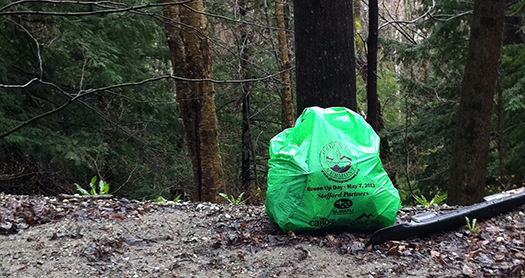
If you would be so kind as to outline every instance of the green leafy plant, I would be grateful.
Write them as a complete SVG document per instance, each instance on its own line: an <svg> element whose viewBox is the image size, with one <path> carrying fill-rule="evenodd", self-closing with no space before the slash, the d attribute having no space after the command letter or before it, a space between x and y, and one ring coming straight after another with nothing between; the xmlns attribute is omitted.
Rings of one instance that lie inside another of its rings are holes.
<svg viewBox="0 0 525 278"><path fill-rule="evenodd" d="M91 189L90 192L89 192L76 183L75 182L75 187L76 185L78 191L83 195L104 195L108 194L109 190L109 184L102 180L100 180L99 185L99 190L97 193L96 188L96 184L97 178L98 177L94 176L91 181L90 184Z"/></svg>
<svg viewBox="0 0 525 278"><path fill-rule="evenodd" d="M160 196L152 201L155 201L153 202L164 203L168 201L164 198L165 197Z"/></svg>
<svg viewBox="0 0 525 278"><path fill-rule="evenodd" d="M229 198L227 194L223 193L219 193L219 195L227 200L230 205L242 205L244 204L246 200L242 200L242 198L244 194L244 192L242 192L236 199L232 194Z"/></svg>
<svg viewBox="0 0 525 278"><path fill-rule="evenodd" d="M476 227L476 224L477 220L475 217L472 221L472 225L470 222L469 218L467 217L465 217L468 229L473 233L477 231L479 228L480 227Z"/></svg>
<svg viewBox="0 0 525 278"><path fill-rule="evenodd" d="M423 195L419 197L417 196L413 196L417 202L425 207L430 207L428 206L436 205L443 201L447 198L447 194L445 194L440 196L436 195L429 203L427 200Z"/></svg>
<svg viewBox="0 0 525 278"><path fill-rule="evenodd" d="M152 201L155 201L153 202L164 203L168 201L168 200L161 196L160 196ZM172 201L175 202L179 202L181 197L181 195L179 195Z"/></svg>

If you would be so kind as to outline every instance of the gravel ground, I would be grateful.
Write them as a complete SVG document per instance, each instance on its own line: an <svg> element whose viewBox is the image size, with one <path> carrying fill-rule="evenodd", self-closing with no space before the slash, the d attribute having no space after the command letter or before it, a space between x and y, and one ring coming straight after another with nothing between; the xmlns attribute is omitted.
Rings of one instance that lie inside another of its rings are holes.
<svg viewBox="0 0 525 278"><path fill-rule="evenodd" d="M15 277L303 277L525 277L525 227L524 206L479 224L479 230L473 233L463 226L454 231L401 241L392 241L376 246L364 246L371 234L355 233L284 234L270 221L261 206L232 206L204 203L147 203L117 199L104 200L58 199L54 197L35 197L0 194L0 237L0 276ZM399 222L428 209L417 207L408 207L400 210L398 217ZM449 207L432 207L437 211L448 211Z"/></svg>

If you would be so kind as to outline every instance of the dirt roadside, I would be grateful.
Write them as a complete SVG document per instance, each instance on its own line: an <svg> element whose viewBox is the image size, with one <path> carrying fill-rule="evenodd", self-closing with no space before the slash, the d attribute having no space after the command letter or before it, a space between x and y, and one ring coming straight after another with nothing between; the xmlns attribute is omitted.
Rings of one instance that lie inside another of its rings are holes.
<svg viewBox="0 0 525 278"><path fill-rule="evenodd" d="M285 234L269 221L262 207L246 206L227 206L205 203L144 203L125 200L96 200L92 201L70 200L63 201L48 197L24 197L0 194L0 214L5 235L0 235L0 276L11 277L462 277L525 277L525 245L525 226L524 207L481 223L480 229L474 234L464 227L455 231L433 235L427 238L388 242L371 248L364 245L371 234L340 233L336 234ZM403 208L398 215L402 218L423 208Z"/></svg>

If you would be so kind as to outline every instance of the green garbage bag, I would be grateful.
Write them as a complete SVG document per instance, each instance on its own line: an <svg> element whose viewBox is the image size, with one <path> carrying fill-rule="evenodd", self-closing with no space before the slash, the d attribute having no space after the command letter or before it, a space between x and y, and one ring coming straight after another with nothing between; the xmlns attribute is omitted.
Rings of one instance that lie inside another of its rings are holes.
<svg viewBox="0 0 525 278"><path fill-rule="evenodd" d="M265 205L265 210L270 219L277 224L284 232L339 228L354 230L374 231L380 228L393 225L400 205L399 195L383 168L379 156L379 137L360 115L346 108L339 107L323 109L316 106L304 110L296 122L296 126L285 130L271 139L268 180L268 187Z"/></svg>

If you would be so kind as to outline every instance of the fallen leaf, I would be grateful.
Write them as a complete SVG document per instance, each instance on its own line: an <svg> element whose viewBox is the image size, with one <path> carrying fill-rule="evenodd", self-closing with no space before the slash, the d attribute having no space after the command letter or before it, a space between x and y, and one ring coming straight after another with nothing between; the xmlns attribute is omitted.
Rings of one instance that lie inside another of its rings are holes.
<svg viewBox="0 0 525 278"><path fill-rule="evenodd" d="M398 253L398 246L394 246L390 248L389 248L387 252L385 253L388 255L393 255Z"/></svg>
<svg viewBox="0 0 525 278"><path fill-rule="evenodd" d="M474 275L474 270L466 264L464 265L463 265L462 269L462 273L466 276L473 277Z"/></svg>
<svg viewBox="0 0 525 278"><path fill-rule="evenodd" d="M516 253L515 256L517 259L525 259L525 253L523 252L518 252L520 253Z"/></svg>
<svg viewBox="0 0 525 278"><path fill-rule="evenodd" d="M336 246L338 244L338 240L336 238L329 234L329 235L326 236L327 238L333 246Z"/></svg>
<svg viewBox="0 0 525 278"><path fill-rule="evenodd" d="M503 261L505 258L505 254L501 253L497 253L499 254L495 254L494 259L499 262L499 261Z"/></svg>

